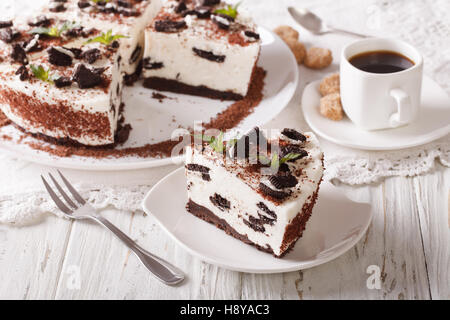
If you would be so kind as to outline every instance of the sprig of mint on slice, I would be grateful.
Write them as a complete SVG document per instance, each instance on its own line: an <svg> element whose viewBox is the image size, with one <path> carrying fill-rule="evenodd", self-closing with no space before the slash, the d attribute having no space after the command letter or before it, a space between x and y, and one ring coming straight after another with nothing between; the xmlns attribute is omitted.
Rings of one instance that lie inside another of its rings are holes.
<svg viewBox="0 0 450 320"><path fill-rule="evenodd" d="M227 5L227 7L220 9L215 10L214 13L217 14L221 14L226 15L234 19L236 19L238 12L237 10L241 3L241 1L234 6L230 5Z"/></svg>
<svg viewBox="0 0 450 320"><path fill-rule="evenodd" d="M209 144L214 151L218 153L222 153L225 149L224 142L224 132L221 131L217 137L204 135L202 134L194 134L193 136L200 139L205 142L209 143ZM227 141L225 142L227 142L226 146L229 148L237 143L237 139L231 139Z"/></svg>
<svg viewBox="0 0 450 320"><path fill-rule="evenodd" d="M114 41L121 38L128 38L127 36L121 35L120 34L114 35L112 34L112 30L108 30L106 33L102 33L101 35L91 39L90 39L84 43L86 44L96 42L98 42L107 45L111 44Z"/></svg>
<svg viewBox="0 0 450 320"><path fill-rule="evenodd" d="M294 153L290 153L286 155L280 159L279 155L275 152L274 152L271 159L264 155L259 155L258 157L262 164L266 165L270 163L271 170L274 172L278 171L280 166L285 163L289 161L297 158L301 156L300 154Z"/></svg>
<svg viewBox="0 0 450 320"><path fill-rule="evenodd" d="M30 33L34 34L38 34L45 35L52 37L59 37L65 32L73 29L79 27L79 25L75 22L65 22L64 24L59 27L52 27L48 28L42 27L35 28L30 31Z"/></svg>
<svg viewBox="0 0 450 320"><path fill-rule="evenodd" d="M50 73L50 69L44 69L44 67L40 65L36 65L30 64L30 68L34 76L39 79L45 82L47 82L53 84L55 80L56 80L61 77L57 74L52 74Z"/></svg>
<svg viewBox="0 0 450 320"><path fill-rule="evenodd" d="M105 2L106 3L110 2L110 0L90 0L93 2L97 4L97 3L101 2Z"/></svg>

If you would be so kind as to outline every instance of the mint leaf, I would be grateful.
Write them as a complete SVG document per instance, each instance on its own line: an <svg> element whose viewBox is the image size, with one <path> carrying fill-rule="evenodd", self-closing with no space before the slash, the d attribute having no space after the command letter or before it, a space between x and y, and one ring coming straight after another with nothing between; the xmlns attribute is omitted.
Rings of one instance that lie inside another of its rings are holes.
<svg viewBox="0 0 450 320"><path fill-rule="evenodd" d="M38 66L31 64L30 67L35 77L45 82L53 83L53 82L50 77L49 70L45 70L41 65Z"/></svg>
<svg viewBox="0 0 450 320"><path fill-rule="evenodd" d="M223 139L224 135L223 131L222 133L221 131L216 139L215 137L214 139L211 143L210 141L210 146L218 153L223 153L224 149Z"/></svg>
<svg viewBox="0 0 450 320"><path fill-rule="evenodd" d="M59 27L52 27L48 28L40 27L35 28L30 31L31 34L39 34L46 35L52 37L59 37L65 32L73 29L79 27L79 25L75 22L65 22L64 24Z"/></svg>
<svg viewBox="0 0 450 320"><path fill-rule="evenodd" d="M226 15L234 19L236 19L238 12L237 10L241 3L241 1L234 6L228 5L227 7L220 9L215 10L214 13L217 14L221 14Z"/></svg>
<svg viewBox="0 0 450 320"><path fill-rule="evenodd" d="M97 4L99 2L106 2L107 3L111 0L90 0L93 2Z"/></svg>
<svg viewBox="0 0 450 320"><path fill-rule="evenodd" d="M108 30L106 33L102 33L101 35L94 38L90 39L86 42L85 41L86 44L90 43L97 42L107 45L108 45L114 41L115 40L122 38L128 38L128 37L123 35L117 34L119 35L114 35L112 34L112 30Z"/></svg>
<svg viewBox="0 0 450 320"><path fill-rule="evenodd" d="M278 172L280 165L280 160L278 155L276 152L272 155L271 164L271 170L274 172Z"/></svg>
<svg viewBox="0 0 450 320"><path fill-rule="evenodd" d="M301 154L295 153L289 153L280 160L280 164L283 164L289 161L289 160L293 160L298 158L302 155Z"/></svg>

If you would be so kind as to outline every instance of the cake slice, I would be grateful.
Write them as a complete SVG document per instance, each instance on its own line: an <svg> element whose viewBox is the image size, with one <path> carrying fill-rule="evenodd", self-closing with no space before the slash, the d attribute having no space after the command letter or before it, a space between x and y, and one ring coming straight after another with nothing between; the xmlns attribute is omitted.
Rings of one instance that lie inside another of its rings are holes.
<svg viewBox="0 0 450 320"><path fill-rule="evenodd" d="M224 100L240 100L247 94L253 71L259 58L260 48L260 38L253 20L238 9L218 0L184 0L179 1L167 1L156 17L148 26L145 31L146 43L143 65L144 86L154 89L201 96Z"/></svg>
<svg viewBox="0 0 450 320"><path fill-rule="evenodd" d="M230 235L265 252L271 253L277 257L282 257L296 242L301 237L316 201L323 174L323 154L313 133L303 133L290 129L285 129L273 139L267 141L259 129L255 128L252 132L242 138L226 152L226 157L222 152L225 148L220 138L209 138L209 143L194 144L186 148L186 170L188 197L187 210L194 215L215 225Z"/></svg>
<svg viewBox="0 0 450 320"><path fill-rule="evenodd" d="M96 29L83 29L78 23L40 16L28 26L15 23L10 27L0 29L0 57L0 110L16 125L28 132L63 142L75 142L91 146L107 145L114 143L120 116L120 108L122 101L122 65L118 63L120 57L117 53L121 45L119 35L110 35L110 41L117 36L116 40L104 43L93 40L106 35ZM11 40L4 35L13 33Z"/></svg>

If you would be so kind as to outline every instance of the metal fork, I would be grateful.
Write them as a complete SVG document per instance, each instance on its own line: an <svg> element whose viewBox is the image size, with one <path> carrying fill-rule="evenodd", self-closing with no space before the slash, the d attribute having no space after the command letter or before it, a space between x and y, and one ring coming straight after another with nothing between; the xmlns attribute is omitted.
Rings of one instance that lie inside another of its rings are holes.
<svg viewBox="0 0 450 320"><path fill-rule="evenodd" d="M58 169L58 172L63 182L75 200L72 200L53 176L48 173L56 188L67 203L67 205L60 199L43 176L41 175L42 180L48 192L55 203L67 218L78 220L89 219L97 222L111 231L132 250L147 269L155 275L157 279L168 285L175 285L183 281L185 276L182 271L177 268L166 261L148 252L137 244L124 233L105 218L96 213L95 209L85 201Z"/></svg>

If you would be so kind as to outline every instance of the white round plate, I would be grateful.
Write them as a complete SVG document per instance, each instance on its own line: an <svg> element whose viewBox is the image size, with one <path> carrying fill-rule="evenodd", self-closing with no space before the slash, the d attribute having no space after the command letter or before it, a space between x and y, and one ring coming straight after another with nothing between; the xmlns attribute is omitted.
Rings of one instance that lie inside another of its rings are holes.
<svg viewBox="0 0 450 320"><path fill-rule="evenodd" d="M170 93L164 93L168 98L161 103L151 97L154 91L142 87L141 83L136 83L133 87L124 89L124 101L126 105L125 115L126 123L130 123L133 129L127 142L119 148L137 147L164 141L171 138L173 131L180 127L185 128L194 127L194 121L202 120L206 123L234 102L227 101L223 102L199 97ZM263 125L275 117L288 105L296 90L298 83L298 67L295 58L288 47L278 36L266 29L260 28L262 42L261 55L258 65L267 71L265 80L264 97L259 106L244 120L234 129L244 132L249 131L252 127ZM42 164L58 167L89 170L128 170L160 166L171 164L173 159L146 158L132 157L94 159L81 157L57 157L31 148L25 144L16 142L22 134L16 129L11 126L0 128L0 137L5 134L16 139L10 140L0 139L0 149L11 152L17 157ZM36 141L32 138L25 139Z"/></svg>
<svg viewBox="0 0 450 320"><path fill-rule="evenodd" d="M321 184L318 200L303 236L286 256L280 259L274 257L240 241L228 235L214 226L188 213L185 208L187 202L186 181L183 167L170 174L158 183L148 194L143 202L144 211L156 218L161 227L180 245L190 253L204 261L230 270L253 273L274 273L287 272L309 268L325 263L338 257L354 246L366 232L372 217L370 204L354 202L343 195L337 188L326 182Z"/></svg>
<svg viewBox="0 0 450 320"><path fill-rule="evenodd" d="M302 103L303 112L305 119L312 130L325 139L337 144L349 147L366 150L397 150L421 145L435 140L445 136L450 133L450 101L446 93L436 82L425 76L423 81L421 109L419 113L418 120L413 123L403 127L392 129L372 131L366 131L357 127L346 117L340 121L333 121L322 116L319 111L320 97L319 89L320 81L316 81L309 84L305 89L303 94Z"/></svg>

